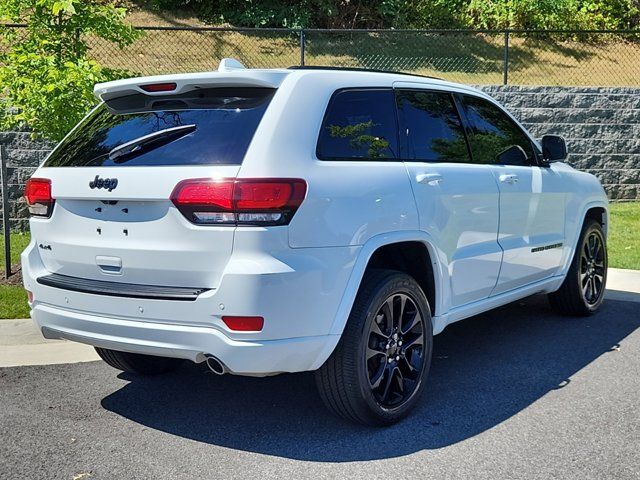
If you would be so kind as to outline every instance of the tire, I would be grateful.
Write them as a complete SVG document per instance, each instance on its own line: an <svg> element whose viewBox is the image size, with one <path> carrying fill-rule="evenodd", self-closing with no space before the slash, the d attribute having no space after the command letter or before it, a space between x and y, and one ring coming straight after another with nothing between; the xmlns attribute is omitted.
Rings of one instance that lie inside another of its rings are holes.
<svg viewBox="0 0 640 480"><path fill-rule="evenodd" d="M322 367L315 372L316 383L321 397L327 408L340 417L358 423L374 426L384 426L392 424L407 416L419 399L424 389L431 361L433 338L430 308L424 293L414 279L406 274L390 270L371 270L365 274L344 331L336 349ZM405 392L401 392L398 385L404 385Z"/></svg>
<svg viewBox="0 0 640 480"><path fill-rule="evenodd" d="M570 316L588 316L595 312L603 302L606 283L608 262L606 240L601 225L595 220L587 219L581 232L567 276L559 289L548 295L551 306L560 314ZM591 242L597 242L598 249L593 246Z"/></svg>
<svg viewBox="0 0 640 480"><path fill-rule="evenodd" d="M140 375L156 375L169 372L177 368L184 361L180 359L154 356L124 352L95 347L96 351L101 358L103 360L112 367L125 372Z"/></svg>

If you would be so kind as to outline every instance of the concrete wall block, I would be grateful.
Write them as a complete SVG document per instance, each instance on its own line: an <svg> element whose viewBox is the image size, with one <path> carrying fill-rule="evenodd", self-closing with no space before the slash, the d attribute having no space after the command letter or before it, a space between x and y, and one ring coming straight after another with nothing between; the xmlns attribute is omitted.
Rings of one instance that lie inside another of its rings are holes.
<svg viewBox="0 0 640 480"><path fill-rule="evenodd" d="M545 134L555 134L564 136L566 138L581 138L588 139L592 138L611 139L632 139L638 137L633 134L634 130L631 125L608 124L592 124L552 123L548 124L544 123L523 123L523 126L529 130L534 136L539 137Z"/></svg>
<svg viewBox="0 0 640 480"><path fill-rule="evenodd" d="M54 143L43 140L34 140L29 132L19 131L15 132L4 132L0 133L0 144L4 145L6 149L25 149L48 150L52 150Z"/></svg>
<svg viewBox="0 0 640 480"><path fill-rule="evenodd" d="M588 169L637 169L640 164L640 156L636 155L612 154L580 154L570 153L567 162L575 168L583 170Z"/></svg>
<svg viewBox="0 0 640 480"><path fill-rule="evenodd" d="M567 147L569 152L587 154L601 153L610 154L631 154L635 155L640 154L640 140L631 140L627 139L623 140L593 139L575 139L567 138Z"/></svg>
<svg viewBox="0 0 640 480"><path fill-rule="evenodd" d="M49 150L35 149L6 149L7 157L7 165L18 167L29 167L38 166L44 159L49 152Z"/></svg>
<svg viewBox="0 0 640 480"><path fill-rule="evenodd" d="M640 123L640 109L605 109L565 108L511 108L510 111L517 119L524 123L559 123L582 124L636 124Z"/></svg>
<svg viewBox="0 0 640 480"><path fill-rule="evenodd" d="M20 217L18 218L10 218L10 227L12 231L22 232L27 231L28 231L29 227L29 223L28 218L24 217Z"/></svg>
<svg viewBox="0 0 640 480"><path fill-rule="evenodd" d="M617 184L613 185L603 185L609 199L616 200L640 200L640 186L636 185L624 185Z"/></svg>
<svg viewBox="0 0 640 480"><path fill-rule="evenodd" d="M640 185L640 169L587 169L588 172L598 177L603 184L610 185Z"/></svg>

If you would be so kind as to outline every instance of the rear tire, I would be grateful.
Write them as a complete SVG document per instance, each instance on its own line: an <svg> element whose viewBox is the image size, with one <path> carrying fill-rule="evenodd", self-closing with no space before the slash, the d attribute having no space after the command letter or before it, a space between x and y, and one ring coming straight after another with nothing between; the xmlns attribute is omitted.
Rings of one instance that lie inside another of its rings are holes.
<svg viewBox="0 0 640 480"><path fill-rule="evenodd" d="M603 302L606 283L608 263L606 241L601 224L589 218L584 225L568 273L561 287L556 291L548 295L551 306L560 314L570 316L587 316L595 312Z"/></svg>
<svg viewBox="0 0 640 480"><path fill-rule="evenodd" d="M331 356L315 374L316 382L321 397L326 406L337 415L350 421L373 426L383 426L392 424L407 416L417 402L424 389L431 361L433 336L430 308L423 292L415 280L406 274L390 270L370 270L365 275L341 339Z"/></svg>
<svg viewBox="0 0 640 480"><path fill-rule="evenodd" d="M96 351L103 361L104 361L112 367L125 372L141 375L156 375L169 372L177 368L184 361L180 359L139 354L118 351L95 347Z"/></svg>

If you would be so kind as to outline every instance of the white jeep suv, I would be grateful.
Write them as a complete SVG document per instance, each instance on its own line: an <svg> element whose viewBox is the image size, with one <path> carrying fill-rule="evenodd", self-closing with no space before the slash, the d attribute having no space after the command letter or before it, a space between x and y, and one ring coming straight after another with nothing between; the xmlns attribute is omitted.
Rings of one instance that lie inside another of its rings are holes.
<svg viewBox="0 0 640 480"><path fill-rule="evenodd" d="M32 240L21 259L33 318L45 337L68 339L93 345L108 365L137 374L158 374L174 368L183 361L206 362L215 373L262 376L285 372L316 371L317 384L326 406L347 419L368 424L391 424L408 413L424 390L432 352L432 338L451 323L535 293L548 293L551 303L563 314L585 315L597 310L603 299L607 269L606 237L608 202L598 179L562 163L567 151L562 137L544 136L539 144L494 100L474 88L430 78L395 73L324 68L252 70L226 59L216 72L127 79L95 86L100 103L55 149L27 183L25 194L30 210Z"/></svg>

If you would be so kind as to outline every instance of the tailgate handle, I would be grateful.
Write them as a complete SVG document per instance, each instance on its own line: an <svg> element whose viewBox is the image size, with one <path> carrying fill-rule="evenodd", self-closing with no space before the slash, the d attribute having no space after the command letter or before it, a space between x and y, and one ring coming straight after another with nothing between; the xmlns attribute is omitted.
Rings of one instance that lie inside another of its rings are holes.
<svg viewBox="0 0 640 480"><path fill-rule="evenodd" d="M96 256L96 263L102 272L108 274L122 274L122 261L120 257L108 256Z"/></svg>

